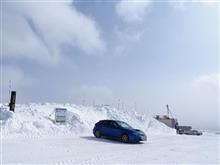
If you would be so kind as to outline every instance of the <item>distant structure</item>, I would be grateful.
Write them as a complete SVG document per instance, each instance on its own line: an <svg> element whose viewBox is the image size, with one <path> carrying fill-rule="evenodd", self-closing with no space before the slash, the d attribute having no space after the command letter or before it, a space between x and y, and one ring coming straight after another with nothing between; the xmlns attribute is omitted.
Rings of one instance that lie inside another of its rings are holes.
<svg viewBox="0 0 220 165"><path fill-rule="evenodd" d="M155 119L156 119L161 122L165 124L166 125L171 128L175 128L175 130L178 126L178 122L177 119L173 118L171 112L169 108L169 105L166 105L167 111L167 115L159 116L161 115L156 115Z"/></svg>
<svg viewBox="0 0 220 165"><path fill-rule="evenodd" d="M155 119L156 119L161 122L168 126L168 127L176 129L176 133L179 134L192 135L196 135L198 136L204 134L200 131L196 130L192 130L192 127L190 126L180 126L178 123L177 119L173 118L170 110L168 105L166 105L167 111L167 115L163 115L163 116L156 115Z"/></svg>

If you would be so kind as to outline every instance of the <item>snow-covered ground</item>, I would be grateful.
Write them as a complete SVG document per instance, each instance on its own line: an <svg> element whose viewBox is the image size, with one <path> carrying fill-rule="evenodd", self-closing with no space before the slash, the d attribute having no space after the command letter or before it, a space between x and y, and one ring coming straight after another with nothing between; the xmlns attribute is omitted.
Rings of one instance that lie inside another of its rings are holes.
<svg viewBox="0 0 220 165"><path fill-rule="evenodd" d="M51 163L72 164L76 163L95 164L118 163L122 163L126 164L131 163L173 163L193 163L219 164L219 155L217 143L218 143L218 137L214 136L201 136L199 137L182 135L184 136L170 135L153 135L148 137L148 141L140 144L124 144L119 142L106 139L97 139L91 135L87 135L89 136L46 138L42 138L32 139L34 138L3 139L3 163L14 163L29 164L38 163L47 164Z"/></svg>
<svg viewBox="0 0 220 165"><path fill-rule="evenodd" d="M198 136L176 135L174 130L157 121L151 117L136 112L126 111L118 111L117 109L107 106L90 107L78 106L70 104L32 104L25 105L16 105L16 109L15 113L4 110L0 111L1 128L2 162L13 164L13 163L28 164L40 163L45 164L72 164L76 163L95 164L118 163L122 163L126 164L131 163L141 163L145 164L150 163L192 163L219 164L219 135L210 133L206 133L202 136ZM95 123L102 119L116 119L125 121L134 127L145 131L148 137L148 141L138 144L124 144L119 142L106 139L96 139L92 134L92 129ZM53 123L54 115L50 116L55 107L64 107L68 109L68 117L65 125L58 125Z"/></svg>

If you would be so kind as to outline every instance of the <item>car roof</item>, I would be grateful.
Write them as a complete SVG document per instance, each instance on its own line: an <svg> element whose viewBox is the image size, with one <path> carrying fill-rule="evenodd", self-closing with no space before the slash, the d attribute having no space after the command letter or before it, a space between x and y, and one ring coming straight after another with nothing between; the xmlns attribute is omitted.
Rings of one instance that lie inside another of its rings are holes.
<svg viewBox="0 0 220 165"><path fill-rule="evenodd" d="M114 120L101 120L98 122L110 121L116 121Z"/></svg>
<svg viewBox="0 0 220 165"><path fill-rule="evenodd" d="M107 119L105 120L101 120L98 122L109 121L122 122L124 121L117 120L113 120Z"/></svg>
<svg viewBox="0 0 220 165"><path fill-rule="evenodd" d="M119 123L123 122L124 123L123 121L117 120L113 120L108 119L104 120L101 120L97 123L101 124L105 124L103 123L108 124L106 123L110 124L112 122Z"/></svg>

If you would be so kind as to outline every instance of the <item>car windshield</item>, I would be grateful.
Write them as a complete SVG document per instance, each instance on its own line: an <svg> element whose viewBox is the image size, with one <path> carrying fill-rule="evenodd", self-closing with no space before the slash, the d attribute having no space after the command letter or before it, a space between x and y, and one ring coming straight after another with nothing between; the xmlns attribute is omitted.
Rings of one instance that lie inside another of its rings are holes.
<svg viewBox="0 0 220 165"><path fill-rule="evenodd" d="M122 127L125 128L133 128L131 126L126 123L121 121L117 121L117 124Z"/></svg>

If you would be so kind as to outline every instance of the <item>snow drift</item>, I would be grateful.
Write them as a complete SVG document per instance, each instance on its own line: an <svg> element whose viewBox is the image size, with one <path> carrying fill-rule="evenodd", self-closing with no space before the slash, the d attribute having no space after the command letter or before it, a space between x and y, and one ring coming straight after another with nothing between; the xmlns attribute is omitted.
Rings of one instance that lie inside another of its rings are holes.
<svg viewBox="0 0 220 165"><path fill-rule="evenodd" d="M16 105L15 112L11 112L5 109L0 109L0 117L3 136L4 137L22 136L29 137L49 136L64 135L73 135L92 134L92 130L96 122L103 119L113 119L125 121L135 128L140 129L144 131L148 134L174 134L175 130L170 128L151 117L135 112L118 110L112 107L108 106L99 106L93 107L79 106L72 104L54 104L48 103L40 104L31 103L29 104L20 104ZM67 108L67 120L66 124L54 124L54 115L50 116L56 107Z"/></svg>

